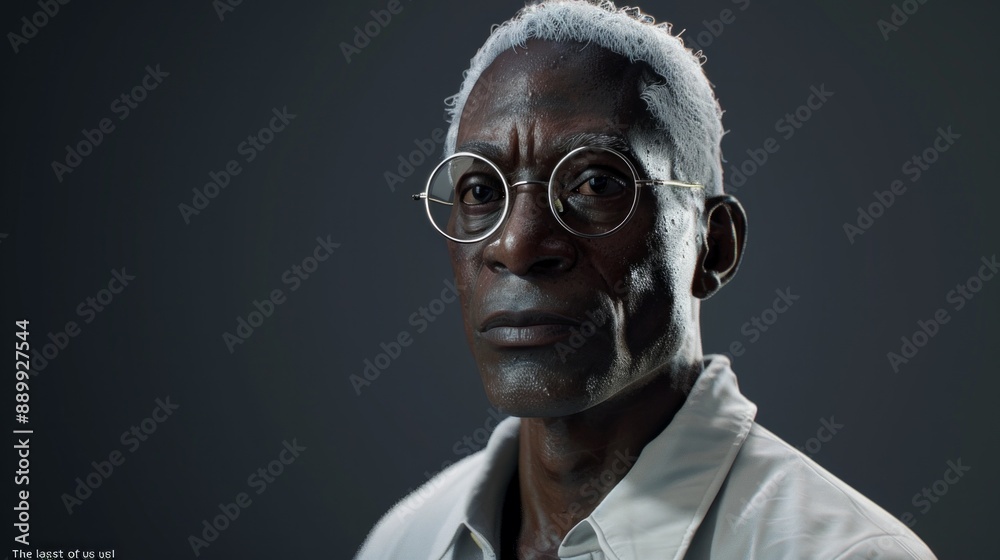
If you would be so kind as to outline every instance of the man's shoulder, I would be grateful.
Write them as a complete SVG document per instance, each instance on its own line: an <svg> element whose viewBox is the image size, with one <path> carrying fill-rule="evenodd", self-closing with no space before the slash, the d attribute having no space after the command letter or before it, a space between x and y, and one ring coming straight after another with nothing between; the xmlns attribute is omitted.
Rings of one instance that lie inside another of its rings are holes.
<svg viewBox="0 0 1000 560"><path fill-rule="evenodd" d="M370 532L355 559L398 558L418 557L429 552L439 538L449 539L452 535L441 534L457 527L465 513L461 508L490 459L483 449L465 457L445 468L400 500L384 515Z"/></svg>
<svg viewBox="0 0 1000 560"><path fill-rule="evenodd" d="M900 521L846 483L768 430L755 422L719 492L710 514L714 531L711 541L727 541L726 547L746 545L767 557L892 558L926 559L935 557L922 541Z"/></svg>

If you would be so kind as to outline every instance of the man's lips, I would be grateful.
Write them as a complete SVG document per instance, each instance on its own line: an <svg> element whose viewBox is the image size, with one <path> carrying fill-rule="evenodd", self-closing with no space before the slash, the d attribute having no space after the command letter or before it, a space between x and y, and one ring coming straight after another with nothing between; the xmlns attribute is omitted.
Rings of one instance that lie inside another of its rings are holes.
<svg viewBox="0 0 1000 560"><path fill-rule="evenodd" d="M497 312L487 316L478 329L481 337L498 346L509 347L542 346L553 344L572 335L571 329L579 326L581 322L559 313L537 310L528 310L515 312Z"/></svg>

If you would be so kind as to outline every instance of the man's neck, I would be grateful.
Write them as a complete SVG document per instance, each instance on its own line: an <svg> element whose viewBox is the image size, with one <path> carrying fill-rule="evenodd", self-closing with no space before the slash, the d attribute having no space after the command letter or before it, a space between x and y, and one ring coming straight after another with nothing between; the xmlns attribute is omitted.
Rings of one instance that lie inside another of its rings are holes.
<svg viewBox="0 0 1000 560"><path fill-rule="evenodd" d="M507 495L501 533L504 549L511 550L516 533L517 557L523 559L555 558L560 542L574 525L588 516L630 469L642 448L664 430L683 403L702 366L700 362L686 371L662 374L626 395L571 416L556 418L523 418L520 425L518 469Z"/></svg>

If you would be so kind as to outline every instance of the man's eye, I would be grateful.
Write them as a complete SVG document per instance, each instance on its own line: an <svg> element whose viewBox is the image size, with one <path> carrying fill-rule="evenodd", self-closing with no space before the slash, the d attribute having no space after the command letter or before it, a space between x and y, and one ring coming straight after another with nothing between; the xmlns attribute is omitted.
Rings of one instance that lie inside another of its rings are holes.
<svg viewBox="0 0 1000 560"><path fill-rule="evenodd" d="M461 195L461 202L466 205L477 205L497 201L502 199L503 194L500 189L491 185L479 184L471 184L463 188Z"/></svg>
<svg viewBox="0 0 1000 560"><path fill-rule="evenodd" d="M590 178L579 184L574 190L578 193L587 196L613 196L621 193L624 189L624 183L615 178L604 175L598 175Z"/></svg>

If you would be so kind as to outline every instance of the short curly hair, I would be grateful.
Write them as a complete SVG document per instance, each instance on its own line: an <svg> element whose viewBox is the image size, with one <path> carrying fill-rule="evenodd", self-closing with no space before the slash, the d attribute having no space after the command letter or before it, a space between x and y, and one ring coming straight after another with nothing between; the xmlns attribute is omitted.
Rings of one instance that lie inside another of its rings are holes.
<svg viewBox="0 0 1000 560"><path fill-rule="evenodd" d="M724 132L721 121L722 111L711 84L702 70L704 59L701 52L691 52L679 36L673 35L671 23L657 23L654 18L633 7L618 8L609 0L552 0L527 5L509 20L492 28L490 36L472 59L469 69L465 71L459 92L445 100L450 125L444 147L446 157L455 151L460 118L474 87L487 67L504 51L524 47L528 39L591 43L623 56L634 62L645 62L655 74L641 79L640 90L656 129L666 133L667 143L657 140L649 143L654 149L647 157L644 152L636 154L640 164L649 172L663 177L705 185L708 194L722 194L723 186L720 143ZM641 131L631 129L627 131L634 143Z"/></svg>

